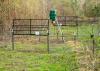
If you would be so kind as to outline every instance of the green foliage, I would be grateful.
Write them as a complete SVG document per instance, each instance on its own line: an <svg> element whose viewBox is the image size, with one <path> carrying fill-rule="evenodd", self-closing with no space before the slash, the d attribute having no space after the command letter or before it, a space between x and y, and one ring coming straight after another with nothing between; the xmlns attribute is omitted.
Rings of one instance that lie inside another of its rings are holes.
<svg viewBox="0 0 100 71"><path fill-rule="evenodd" d="M97 47L99 47L100 49L100 36L96 38L96 43Z"/></svg>
<svg viewBox="0 0 100 71"><path fill-rule="evenodd" d="M100 4L95 5L91 4L89 5L86 7L85 7L84 11L85 9L84 14L85 16L90 17L100 17Z"/></svg>

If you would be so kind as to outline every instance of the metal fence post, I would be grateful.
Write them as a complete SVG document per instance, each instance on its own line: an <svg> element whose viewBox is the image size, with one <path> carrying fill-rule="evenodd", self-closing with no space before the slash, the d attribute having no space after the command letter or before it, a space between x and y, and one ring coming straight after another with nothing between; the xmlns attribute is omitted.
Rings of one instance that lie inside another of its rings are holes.
<svg viewBox="0 0 100 71"><path fill-rule="evenodd" d="M47 50L49 54L50 52L50 37L49 39L50 35L49 37L50 33L50 30L49 25L50 27L49 23L49 19L48 21L48 27L47 38Z"/></svg>
<svg viewBox="0 0 100 71"><path fill-rule="evenodd" d="M13 20L12 31L11 29L12 33L12 50L14 50L14 28L13 30L14 26L14 20Z"/></svg>

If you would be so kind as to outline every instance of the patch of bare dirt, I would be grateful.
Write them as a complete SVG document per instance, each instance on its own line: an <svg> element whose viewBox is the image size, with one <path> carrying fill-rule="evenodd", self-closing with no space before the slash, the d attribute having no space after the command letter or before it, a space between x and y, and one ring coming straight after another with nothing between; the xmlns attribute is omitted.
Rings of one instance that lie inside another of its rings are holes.
<svg viewBox="0 0 100 71"><path fill-rule="evenodd" d="M68 41L66 42L69 46L77 48L81 48L82 47L82 43L78 41Z"/></svg>

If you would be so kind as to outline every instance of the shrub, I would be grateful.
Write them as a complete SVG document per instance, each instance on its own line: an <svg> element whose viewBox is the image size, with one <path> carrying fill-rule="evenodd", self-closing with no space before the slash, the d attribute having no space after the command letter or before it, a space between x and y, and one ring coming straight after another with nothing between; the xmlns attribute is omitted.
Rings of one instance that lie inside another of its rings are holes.
<svg viewBox="0 0 100 71"><path fill-rule="evenodd" d="M91 4L89 5L84 7L84 15L87 17L99 17L100 15L100 4L94 5L95 4Z"/></svg>

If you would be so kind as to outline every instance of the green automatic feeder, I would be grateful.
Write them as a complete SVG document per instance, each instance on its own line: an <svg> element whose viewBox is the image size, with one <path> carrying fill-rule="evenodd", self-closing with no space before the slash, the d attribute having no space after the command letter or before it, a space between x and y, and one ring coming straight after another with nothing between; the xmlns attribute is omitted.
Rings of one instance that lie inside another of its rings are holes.
<svg viewBox="0 0 100 71"><path fill-rule="evenodd" d="M57 17L56 11L57 10L53 9L51 10L50 11L50 15L49 13L50 20L55 21Z"/></svg>

